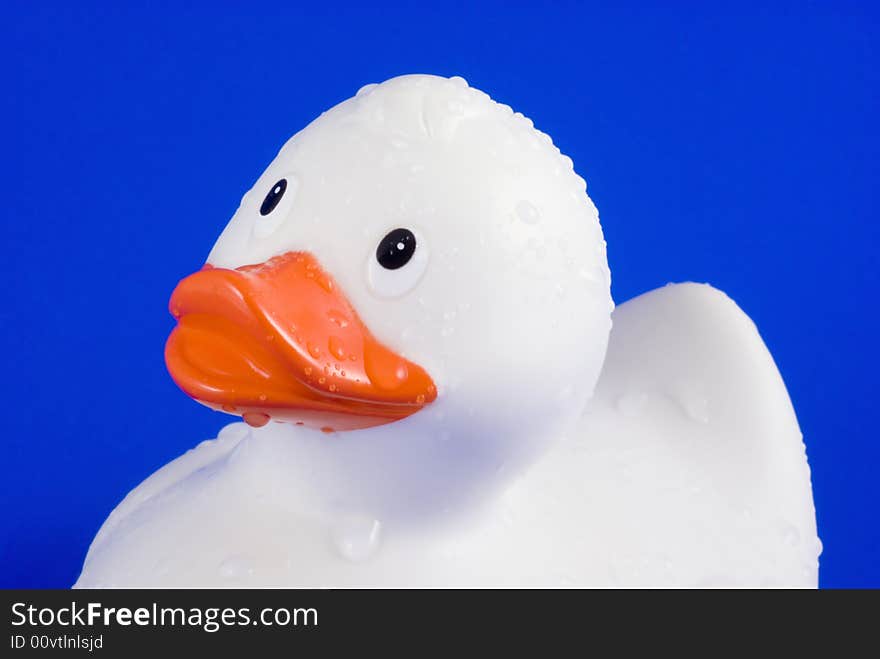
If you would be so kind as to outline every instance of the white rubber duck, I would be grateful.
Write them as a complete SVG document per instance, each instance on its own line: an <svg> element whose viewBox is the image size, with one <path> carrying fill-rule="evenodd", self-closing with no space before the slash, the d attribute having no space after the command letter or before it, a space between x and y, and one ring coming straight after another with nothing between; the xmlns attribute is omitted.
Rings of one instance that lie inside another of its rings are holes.
<svg viewBox="0 0 880 659"><path fill-rule="evenodd" d="M150 476L116 507L91 545L77 586L817 586L819 552L809 473L798 425L783 382L754 325L727 296L703 284L670 285L613 309L604 241L598 215L570 161L524 117L456 78L413 75L365 87L292 138L251 189L211 252L206 268L180 283L169 304L178 324L165 349L171 375L185 391L206 405L245 417Z"/></svg>

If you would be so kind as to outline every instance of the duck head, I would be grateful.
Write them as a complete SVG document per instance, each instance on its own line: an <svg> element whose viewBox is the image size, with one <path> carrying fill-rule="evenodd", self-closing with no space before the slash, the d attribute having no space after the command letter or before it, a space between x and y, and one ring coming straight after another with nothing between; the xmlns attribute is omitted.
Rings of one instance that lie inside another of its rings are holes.
<svg viewBox="0 0 880 659"><path fill-rule="evenodd" d="M173 378L186 393L208 406L242 416L254 426L273 420L335 431L361 446L386 442L425 448L420 442L442 442L469 464L512 465L534 455L578 414L597 381L607 344L612 306L604 241L595 208L572 164L529 120L458 79L413 74L368 87L324 114L288 141L247 194L210 253L203 269L180 282L169 305L178 322L166 346L166 362Z"/></svg>

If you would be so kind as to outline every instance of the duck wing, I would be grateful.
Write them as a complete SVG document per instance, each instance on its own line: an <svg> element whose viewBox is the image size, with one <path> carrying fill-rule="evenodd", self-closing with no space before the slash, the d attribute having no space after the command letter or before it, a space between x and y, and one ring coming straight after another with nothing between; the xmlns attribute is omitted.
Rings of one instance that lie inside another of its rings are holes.
<svg viewBox="0 0 880 659"><path fill-rule="evenodd" d="M595 394L570 441L581 444L589 474L582 482L589 511L609 546L609 576L612 582L637 585L772 586L816 587L821 546L817 536L809 468L799 426L783 380L755 325L729 297L706 284L669 285L640 296L616 308L606 361Z"/></svg>

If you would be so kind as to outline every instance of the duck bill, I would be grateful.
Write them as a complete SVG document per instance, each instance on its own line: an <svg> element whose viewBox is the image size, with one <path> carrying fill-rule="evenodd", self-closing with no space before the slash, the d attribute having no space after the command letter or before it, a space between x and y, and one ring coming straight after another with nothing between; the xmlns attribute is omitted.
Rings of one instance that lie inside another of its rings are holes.
<svg viewBox="0 0 880 659"><path fill-rule="evenodd" d="M232 269L213 268L209 265L178 283L168 306L178 323L166 342L165 361L172 378L187 394L209 407L240 415L251 425L259 426L273 420L296 423L328 431L365 428L392 422L413 414L436 398L436 388L427 371L375 340L335 282L309 252L290 252L259 264Z"/></svg>

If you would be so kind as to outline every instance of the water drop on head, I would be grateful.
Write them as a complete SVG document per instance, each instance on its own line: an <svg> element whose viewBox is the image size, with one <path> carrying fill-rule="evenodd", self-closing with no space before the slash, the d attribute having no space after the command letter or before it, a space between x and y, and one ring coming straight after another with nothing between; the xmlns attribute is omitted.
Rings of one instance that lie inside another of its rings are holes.
<svg viewBox="0 0 880 659"><path fill-rule="evenodd" d="M518 217L526 224L536 224L540 218L540 214L537 208L530 202L526 200L520 200L516 205L515 209Z"/></svg>

